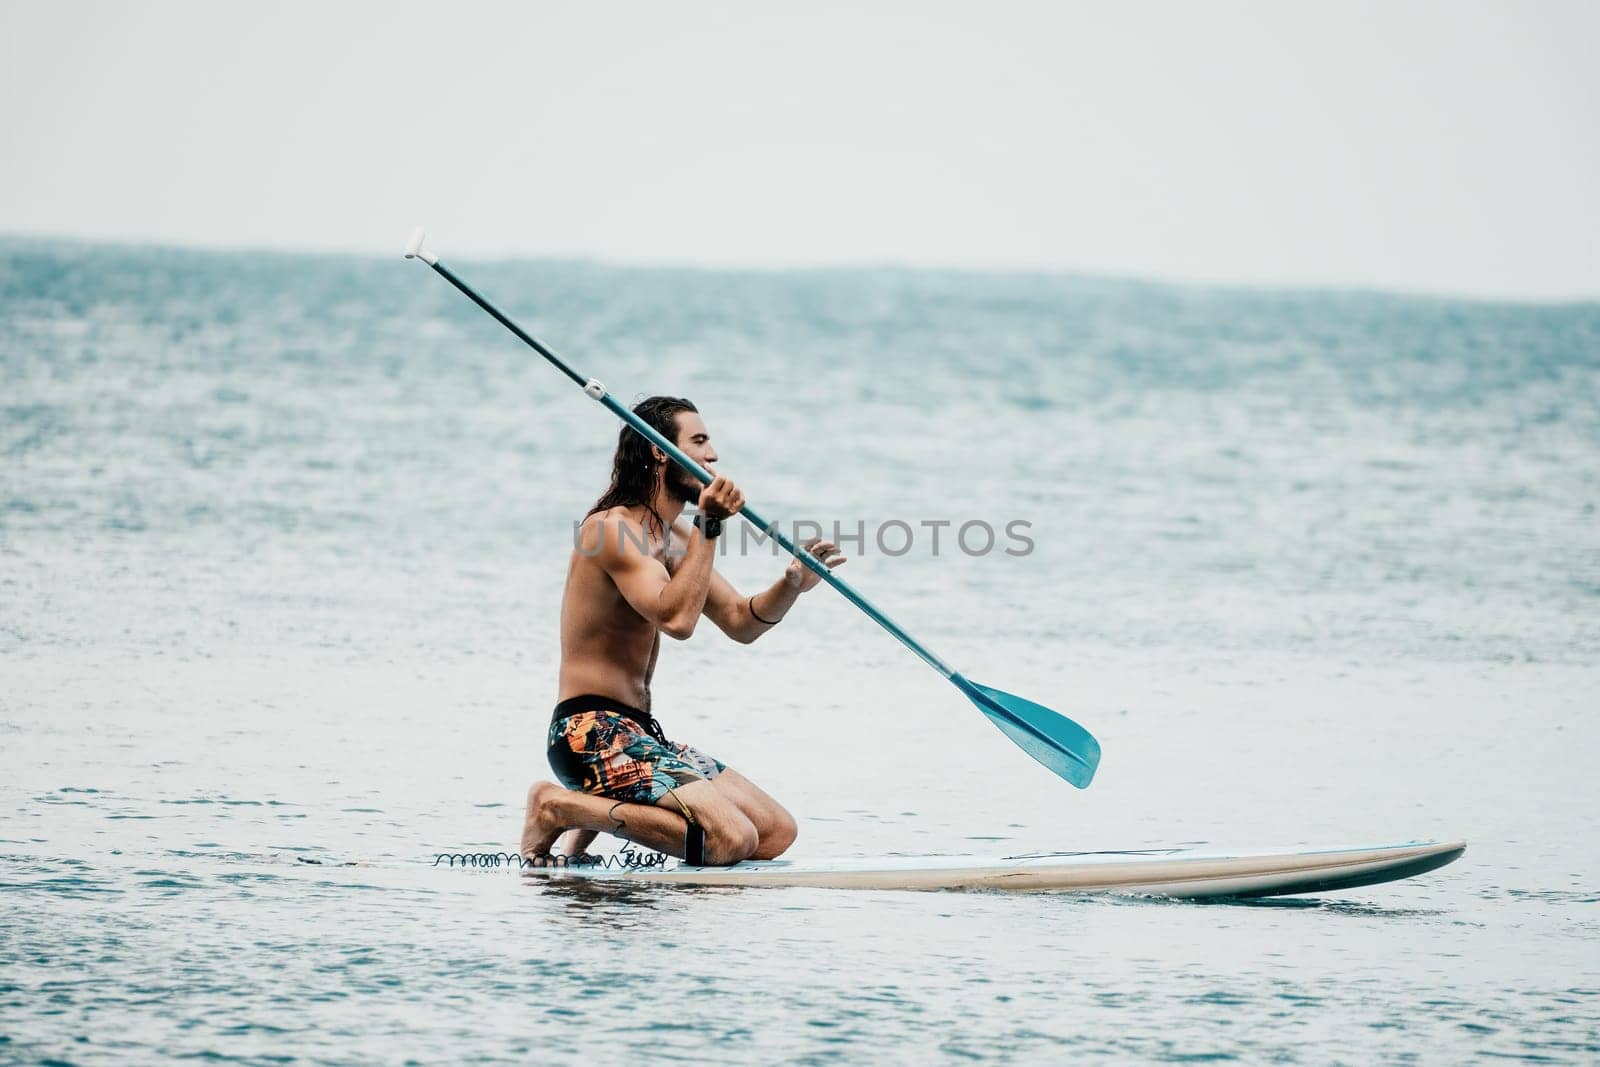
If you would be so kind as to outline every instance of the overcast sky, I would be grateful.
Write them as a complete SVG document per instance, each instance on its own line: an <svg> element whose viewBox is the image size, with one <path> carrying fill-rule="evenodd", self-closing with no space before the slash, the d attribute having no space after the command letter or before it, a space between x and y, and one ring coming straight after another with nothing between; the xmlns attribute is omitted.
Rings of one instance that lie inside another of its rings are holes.
<svg viewBox="0 0 1600 1067"><path fill-rule="evenodd" d="M180 243L395 252L414 223L425 223L441 253L582 256L624 261L764 265L859 263L1038 268L1273 285L1342 284L1511 297L1600 298L1600 2L1288 3L575 3L100 3L0 0L0 231Z"/></svg>

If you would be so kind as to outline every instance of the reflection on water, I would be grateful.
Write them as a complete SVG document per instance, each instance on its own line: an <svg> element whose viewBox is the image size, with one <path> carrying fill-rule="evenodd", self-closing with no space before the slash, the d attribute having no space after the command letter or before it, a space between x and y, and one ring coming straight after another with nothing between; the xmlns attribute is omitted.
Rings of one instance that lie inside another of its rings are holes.
<svg viewBox="0 0 1600 1067"><path fill-rule="evenodd" d="M595 905L613 904L647 910L656 908L664 896L692 888L679 886L642 886L621 880L599 880L553 873L540 874L529 872L522 875L526 886L545 896L558 899L580 909Z"/></svg>

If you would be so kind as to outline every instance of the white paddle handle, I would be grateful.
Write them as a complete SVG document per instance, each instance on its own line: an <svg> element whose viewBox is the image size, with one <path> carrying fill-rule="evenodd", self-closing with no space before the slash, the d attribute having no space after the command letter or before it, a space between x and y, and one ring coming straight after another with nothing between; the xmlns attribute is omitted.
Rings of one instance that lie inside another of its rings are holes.
<svg viewBox="0 0 1600 1067"><path fill-rule="evenodd" d="M421 227L415 227L404 249L404 258L417 258L431 266L437 262L437 256L423 247L425 239L425 230Z"/></svg>

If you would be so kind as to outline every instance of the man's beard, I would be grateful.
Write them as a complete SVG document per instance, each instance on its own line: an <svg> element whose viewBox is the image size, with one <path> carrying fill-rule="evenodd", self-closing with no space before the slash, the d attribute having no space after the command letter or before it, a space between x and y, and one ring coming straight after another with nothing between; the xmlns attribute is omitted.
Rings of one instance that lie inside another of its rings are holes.
<svg viewBox="0 0 1600 1067"><path fill-rule="evenodd" d="M665 488L670 496L686 504L693 504L697 502L703 487L699 482L673 463L667 463L664 480Z"/></svg>

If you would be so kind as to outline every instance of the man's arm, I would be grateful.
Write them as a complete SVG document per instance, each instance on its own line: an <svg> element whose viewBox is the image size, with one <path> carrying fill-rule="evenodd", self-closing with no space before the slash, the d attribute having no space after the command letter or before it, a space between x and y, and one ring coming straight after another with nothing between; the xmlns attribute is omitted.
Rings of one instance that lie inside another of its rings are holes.
<svg viewBox="0 0 1600 1067"><path fill-rule="evenodd" d="M661 561L649 554L645 528L625 515L614 513L596 518L594 534L585 529L579 548L591 552L632 608L660 631L680 641L690 637L703 610L710 585L713 546L694 530L683 557L671 575ZM589 538L599 539L597 546Z"/></svg>
<svg viewBox="0 0 1600 1067"><path fill-rule="evenodd" d="M802 593L812 588L821 581L821 577L794 559L779 580L751 597L742 596L719 572L712 571L704 612L722 631L735 641L749 644L768 631L787 614ZM803 542L804 549L813 553L831 569L846 561L832 543L813 539Z"/></svg>
<svg viewBox="0 0 1600 1067"><path fill-rule="evenodd" d="M601 542L595 557L633 609L667 635L681 641L691 636L704 609L711 583L714 546L697 528L690 531L684 556L670 575L663 564L648 552L646 530L618 510L599 517L597 534ZM736 512L743 495L726 478L719 476L701 492L699 507L702 512L722 518ZM590 546L586 536L581 546Z"/></svg>

